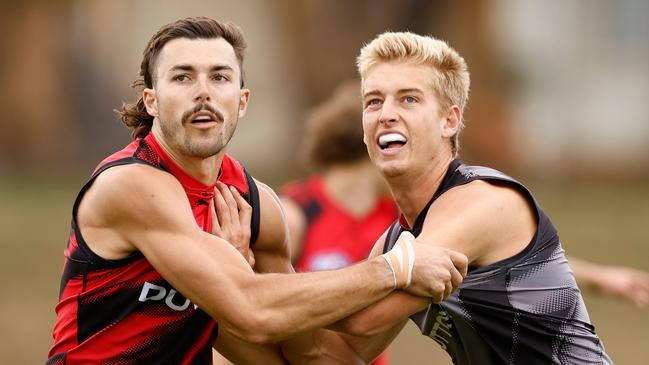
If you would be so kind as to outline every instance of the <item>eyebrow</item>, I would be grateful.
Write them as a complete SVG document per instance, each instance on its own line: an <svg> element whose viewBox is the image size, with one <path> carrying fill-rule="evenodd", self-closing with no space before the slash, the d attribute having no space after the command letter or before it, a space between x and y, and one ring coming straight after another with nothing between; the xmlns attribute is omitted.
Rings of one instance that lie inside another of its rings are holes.
<svg viewBox="0 0 649 365"><path fill-rule="evenodd" d="M399 89L397 92L397 94L418 93L423 95L424 91L418 88L406 88L404 89Z"/></svg>
<svg viewBox="0 0 649 365"><path fill-rule="evenodd" d="M195 67L189 64L179 64L181 65L176 65L172 67L169 71L171 72L176 71L195 71ZM228 71L234 71L232 67L228 65L220 64L216 65L215 65L210 68L210 72L227 70Z"/></svg>
<svg viewBox="0 0 649 365"><path fill-rule="evenodd" d="M379 96L383 94L377 90L372 90L365 92L363 95L363 99L368 97L375 96Z"/></svg>
<svg viewBox="0 0 649 365"><path fill-rule="evenodd" d="M397 90L397 94L418 93L423 95L424 91L418 88L403 88L405 89L401 89ZM363 94L363 98L371 97L372 96L378 96L383 95L383 93L377 90L372 90L368 91Z"/></svg>

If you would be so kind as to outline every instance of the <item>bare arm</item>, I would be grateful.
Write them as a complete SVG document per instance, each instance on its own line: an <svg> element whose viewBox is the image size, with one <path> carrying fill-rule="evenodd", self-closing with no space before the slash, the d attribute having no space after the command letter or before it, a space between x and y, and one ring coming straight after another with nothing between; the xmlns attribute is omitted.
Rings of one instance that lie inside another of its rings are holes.
<svg viewBox="0 0 649 365"><path fill-rule="evenodd" d="M304 236L307 225L307 221L303 211L291 198L282 197L281 199L285 214L290 238L290 244L291 250L290 255L291 261L294 265L298 260L302 250Z"/></svg>
<svg viewBox="0 0 649 365"><path fill-rule="evenodd" d="M440 197L429 209L422 232L416 239L420 242L461 252L467 256L469 262L478 266L489 264L514 255L522 250L530 241L536 228L536 220L530 203L518 192L511 188L480 181L452 189ZM392 333L403 324L404 319L428 306L430 299L418 297L401 291L395 291L380 301L329 327L357 336L347 338L348 342L360 354L367 358L379 353L383 346L387 346L393 338ZM385 235L374 246L373 255L380 253ZM455 276L454 281L463 280Z"/></svg>
<svg viewBox="0 0 649 365"><path fill-rule="evenodd" d="M81 228L86 236L110 237L111 246L92 246L107 256L118 257L138 249L167 281L236 336L254 342L268 342L283 339L295 334L323 326L356 311L381 298L391 291L394 284L391 270L382 258L339 271L288 275L275 274L255 275L245 260L228 242L201 231L197 228L184 192L178 182L169 174L145 165L128 165L111 168L99 176L82 201L79 213ZM87 242L104 242L108 240L91 239Z"/></svg>
<svg viewBox="0 0 649 365"><path fill-rule="evenodd" d="M585 290L597 293L604 294L631 302L640 308L649 304L649 273L629 267L605 265L598 264L573 257L569 257L569 262L579 286Z"/></svg>

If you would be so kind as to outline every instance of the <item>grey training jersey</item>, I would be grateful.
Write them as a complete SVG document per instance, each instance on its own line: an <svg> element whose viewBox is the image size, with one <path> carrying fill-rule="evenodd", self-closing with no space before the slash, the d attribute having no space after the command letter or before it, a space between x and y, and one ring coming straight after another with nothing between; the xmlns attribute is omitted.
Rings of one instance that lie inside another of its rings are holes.
<svg viewBox="0 0 649 365"><path fill-rule="evenodd" d="M556 229L523 185L498 171L489 168L463 165L459 160L453 160L438 190L418 217L411 231L415 237L420 234L428 209L437 198L451 188L479 179L506 182L523 193L535 204L538 221L537 231L528 246L515 256L487 266L470 269L460 288L441 304L432 304L426 309L410 317L425 335L433 339L447 351L456 365L516 364L524 365L543 364L612 364L592 326L581 295L562 249ZM384 247L384 252L390 250L404 229L397 220L390 228Z"/></svg>

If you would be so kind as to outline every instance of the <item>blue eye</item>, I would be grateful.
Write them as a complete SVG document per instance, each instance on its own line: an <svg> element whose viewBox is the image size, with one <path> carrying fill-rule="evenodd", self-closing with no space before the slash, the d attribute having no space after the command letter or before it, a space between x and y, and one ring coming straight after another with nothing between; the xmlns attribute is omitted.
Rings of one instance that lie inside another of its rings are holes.
<svg viewBox="0 0 649 365"><path fill-rule="evenodd" d="M404 99L405 102L408 103L414 103L418 101L414 98L415 97L410 96L406 96Z"/></svg>

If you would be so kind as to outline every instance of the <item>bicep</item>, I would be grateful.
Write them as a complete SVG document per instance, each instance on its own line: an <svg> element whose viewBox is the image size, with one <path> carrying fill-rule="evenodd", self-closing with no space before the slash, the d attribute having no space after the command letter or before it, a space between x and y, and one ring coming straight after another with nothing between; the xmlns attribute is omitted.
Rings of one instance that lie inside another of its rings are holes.
<svg viewBox="0 0 649 365"><path fill-rule="evenodd" d="M531 241L536 229L536 218L533 207L526 197L511 185L479 180L454 188L441 195L428 210L421 234L417 238L418 242L436 245L460 252L467 256L469 263L476 266L482 266L508 258L521 251Z"/></svg>
<svg viewBox="0 0 649 365"><path fill-rule="evenodd" d="M291 262L295 263L297 262L301 254L304 235L307 227L307 221L304 213L298 204L291 199L283 196L281 200L283 206L289 233Z"/></svg>

